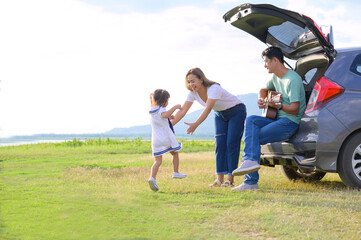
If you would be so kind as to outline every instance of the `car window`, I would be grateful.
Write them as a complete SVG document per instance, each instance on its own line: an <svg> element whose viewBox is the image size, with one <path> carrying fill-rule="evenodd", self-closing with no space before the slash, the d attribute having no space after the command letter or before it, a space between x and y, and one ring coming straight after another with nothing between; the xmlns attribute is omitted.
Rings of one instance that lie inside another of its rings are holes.
<svg viewBox="0 0 361 240"><path fill-rule="evenodd" d="M287 21L279 25L273 26L268 29L269 33L275 38L279 41L286 45L290 47L297 47L300 42L305 41L305 40L308 36L306 35L312 34L307 28L303 28L293 23Z"/></svg>
<svg viewBox="0 0 361 240"><path fill-rule="evenodd" d="M361 54L357 56L354 60L350 68L350 71L361 76Z"/></svg>
<svg viewBox="0 0 361 240"><path fill-rule="evenodd" d="M310 69L305 75L304 83L309 84L311 80L315 74L317 70L317 68L312 68L314 69Z"/></svg>
<svg viewBox="0 0 361 240"><path fill-rule="evenodd" d="M293 71L295 68L296 60L290 59L284 56L284 60L286 67L291 68Z"/></svg>

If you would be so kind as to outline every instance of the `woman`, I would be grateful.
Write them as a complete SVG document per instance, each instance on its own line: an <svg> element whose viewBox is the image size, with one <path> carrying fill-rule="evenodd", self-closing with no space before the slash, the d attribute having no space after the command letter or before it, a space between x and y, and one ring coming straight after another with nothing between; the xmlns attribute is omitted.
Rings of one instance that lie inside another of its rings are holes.
<svg viewBox="0 0 361 240"><path fill-rule="evenodd" d="M182 107L177 113L172 121L173 126L183 118L190 108L195 100L205 107L203 111L195 122L191 123L184 123L189 126L187 130L187 134L193 134L197 128L208 116L212 109L215 111L215 128L216 148L215 152L217 180L209 186L216 187L222 186L229 187L234 185L234 179L232 173L238 166L241 140L244 128L244 123L246 116L246 107L235 95L231 94L224 89L218 83L208 80L200 68L193 68L188 71L185 80L186 88L190 91L186 100ZM224 182L224 175L227 175L227 180Z"/></svg>

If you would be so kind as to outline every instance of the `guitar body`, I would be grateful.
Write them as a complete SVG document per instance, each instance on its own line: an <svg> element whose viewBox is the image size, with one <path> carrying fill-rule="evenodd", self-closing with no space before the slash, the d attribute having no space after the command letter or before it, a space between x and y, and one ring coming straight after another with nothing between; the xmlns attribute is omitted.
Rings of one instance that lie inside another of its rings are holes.
<svg viewBox="0 0 361 240"><path fill-rule="evenodd" d="M263 108L262 116L271 119L276 119L277 117L278 109L270 106L268 106L268 102L270 98L271 99L276 103L280 103L281 101L281 94L277 92L273 91L268 91L267 97L266 100L266 105L264 109Z"/></svg>
<svg viewBox="0 0 361 240"><path fill-rule="evenodd" d="M270 119L276 119L278 110L277 109L273 107L267 106L267 107L263 109L262 116Z"/></svg>

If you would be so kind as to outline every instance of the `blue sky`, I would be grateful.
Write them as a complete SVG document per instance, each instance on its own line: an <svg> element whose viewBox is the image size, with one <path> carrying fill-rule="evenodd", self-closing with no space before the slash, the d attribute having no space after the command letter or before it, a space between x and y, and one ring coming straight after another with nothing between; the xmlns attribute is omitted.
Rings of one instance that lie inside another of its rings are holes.
<svg viewBox="0 0 361 240"><path fill-rule="evenodd" d="M243 2L232 0L152 0L119 1L113 0L14 0L0 2L0 31L3 35L0 39L0 137L41 133L90 133L107 131L113 128L148 124L149 93L158 88L166 88L171 94L170 105L182 104L186 97L187 91L184 86L184 76L191 67L200 67L210 79L221 83L223 87L236 95L257 92L269 76L264 68L260 53L266 46L222 20L222 15ZM336 48L343 47L361 46L361 36L358 32L361 15L361 8L357 1L347 1L323 0L315 1L305 0L291 1L267 1L279 7L299 12L311 17L320 25L333 24ZM202 107L195 103L191 111ZM249 1L253 3L265 3L262 1Z"/></svg>

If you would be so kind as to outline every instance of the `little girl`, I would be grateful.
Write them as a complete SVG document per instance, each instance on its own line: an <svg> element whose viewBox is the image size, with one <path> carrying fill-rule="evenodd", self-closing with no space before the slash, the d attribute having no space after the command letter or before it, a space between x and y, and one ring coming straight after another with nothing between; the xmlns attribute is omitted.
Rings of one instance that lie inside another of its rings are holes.
<svg viewBox="0 0 361 240"><path fill-rule="evenodd" d="M151 176L148 181L151 189L158 192L159 188L156 181L156 176L159 168L162 162L162 155L169 152L173 155L173 178L185 178L187 175L178 172L179 164L179 160L178 151L182 149L182 144L177 142L173 128L169 118L175 117L172 115L174 111L181 108L180 104L174 106L167 111L166 108L170 95L166 90L161 89L157 89L150 95L151 103L151 107L150 111L149 111L152 129L152 151L155 161L151 169Z"/></svg>

